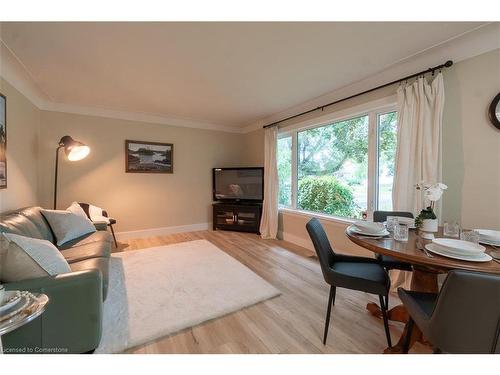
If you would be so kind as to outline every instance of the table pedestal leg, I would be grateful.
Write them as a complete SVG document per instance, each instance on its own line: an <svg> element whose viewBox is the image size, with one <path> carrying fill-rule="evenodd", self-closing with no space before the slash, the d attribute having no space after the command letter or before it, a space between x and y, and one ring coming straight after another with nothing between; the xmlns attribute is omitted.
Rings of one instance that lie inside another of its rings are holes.
<svg viewBox="0 0 500 375"><path fill-rule="evenodd" d="M402 305L398 305L388 310L388 320L406 323L408 321L409 317L405 307ZM381 310L379 305L375 303L367 303L366 309L373 315L379 318L382 318Z"/></svg>

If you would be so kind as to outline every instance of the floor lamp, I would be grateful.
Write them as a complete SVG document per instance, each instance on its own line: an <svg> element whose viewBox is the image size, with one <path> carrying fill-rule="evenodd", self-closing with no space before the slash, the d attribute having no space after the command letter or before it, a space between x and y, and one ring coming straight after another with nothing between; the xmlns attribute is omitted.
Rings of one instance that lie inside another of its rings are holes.
<svg viewBox="0 0 500 375"><path fill-rule="evenodd" d="M56 209L57 203L57 193L58 171L58 165L59 149L63 148L67 157L71 161L78 161L83 159L88 156L90 152L90 148L83 143L75 140L70 136L66 135L67 136L62 137L60 141L56 150L55 170L54 191L54 196L53 209Z"/></svg>

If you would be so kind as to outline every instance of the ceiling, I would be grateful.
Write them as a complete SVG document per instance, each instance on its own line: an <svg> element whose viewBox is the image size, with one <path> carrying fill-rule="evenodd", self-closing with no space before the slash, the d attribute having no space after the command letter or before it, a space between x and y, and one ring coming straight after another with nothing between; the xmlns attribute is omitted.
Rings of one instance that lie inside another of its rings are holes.
<svg viewBox="0 0 500 375"><path fill-rule="evenodd" d="M229 127L241 128L276 113L378 73L396 63L466 32L476 29L481 23L460 22L454 23L371 23L365 22L295 23L88 23L1 23L1 39L18 58L39 87L52 102L76 106L83 106L199 121Z"/></svg>

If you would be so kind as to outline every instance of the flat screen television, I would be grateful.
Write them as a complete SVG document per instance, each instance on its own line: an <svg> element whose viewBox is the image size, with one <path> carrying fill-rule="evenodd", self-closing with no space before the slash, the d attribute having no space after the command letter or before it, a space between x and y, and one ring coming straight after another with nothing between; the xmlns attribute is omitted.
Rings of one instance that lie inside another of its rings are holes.
<svg viewBox="0 0 500 375"><path fill-rule="evenodd" d="M264 167L246 167L244 168L213 168L213 199L216 201L244 201L263 202L264 173Z"/></svg>

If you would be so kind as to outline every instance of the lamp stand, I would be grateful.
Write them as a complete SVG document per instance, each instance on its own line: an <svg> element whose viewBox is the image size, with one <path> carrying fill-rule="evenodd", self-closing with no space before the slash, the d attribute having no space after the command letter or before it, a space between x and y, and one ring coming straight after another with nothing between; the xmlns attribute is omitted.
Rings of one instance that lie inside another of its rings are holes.
<svg viewBox="0 0 500 375"><path fill-rule="evenodd" d="M56 210L57 202L57 195L58 175L58 161L59 151L62 146L58 146L56 150L55 169L54 189L53 208L55 210Z"/></svg>

